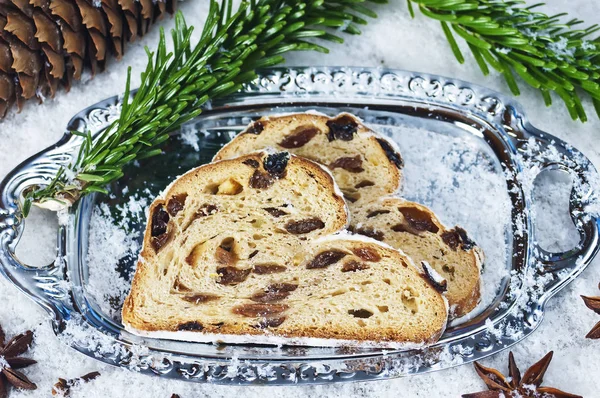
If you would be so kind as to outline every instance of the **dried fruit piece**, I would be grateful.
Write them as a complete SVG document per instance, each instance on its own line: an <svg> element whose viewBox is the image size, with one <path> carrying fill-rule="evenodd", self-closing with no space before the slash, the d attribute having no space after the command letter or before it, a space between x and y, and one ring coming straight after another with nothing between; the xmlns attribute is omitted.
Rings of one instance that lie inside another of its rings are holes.
<svg viewBox="0 0 600 398"><path fill-rule="evenodd" d="M278 218L282 216L288 215L288 213L278 208L270 207L262 209L266 211L274 217Z"/></svg>
<svg viewBox="0 0 600 398"><path fill-rule="evenodd" d="M403 169L403 161L401 156L392 146L386 139L381 138L377 138L378 143L380 144L386 155L391 162L395 164L398 169Z"/></svg>
<svg viewBox="0 0 600 398"><path fill-rule="evenodd" d="M256 274L261 275L268 274L279 273L283 272L287 270L287 267L281 265L275 264L255 264L253 272Z"/></svg>
<svg viewBox="0 0 600 398"><path fill-rule="evenodd" d="M311 126L300 126L294 130L291 134L285 137L279 144L282 147L288 149L299 148L303 146L316 136L320 131L318 128Z"/></svg>
<svg viewBox="0 0 600 398"><path fill-rule="evenodd" d="M268 173L276 178L284 178L288 162L290 158L290 154L287 152L277 152L279 153L269 154L263 162L263 167Z"/></svg>
<svg viewBox="0 0 600 398"><path fill-rule="evenodd" d="M269 327L277 327L281 325L286 319L286 318L287 317L284 316L280 317L273 317L263 318L256 326L257 328L262 329Z"/></svg>
<svg viewBox="0 0 600 398"><path fill-rule="evenodd" d="M185 193L177 195L173 196L168 202L167 205L167 209L168 213L172 216L176 216L183 208L185 202L188 195Z"/></svg>
<svg viewBox="0 0 600 398"><path fill-rule="evenodd" d="M256 170L251 177L249 181L249 187L256 189L266 189L272 186L275 180L272 176L259 170Z"/></svg>
<svg viewBox="0 0 600 398"><path fill-rule="evenodd" d="M360 199L360 194L357 192L351 192L347 190L342 190L343 195L345 200L351 203L355 203L356 201Z"/></svg>
<svg viewBox="0 0 600 398"><path fill-rule="evenodd" d="M363 163L362 159L360 155L357 155L352 157L343 157L339 158L332 162L329 166L330 169L341 168L353 173L363 172L362 163Z"/></svg>
<svg viewBox="0 0 600 398"><path fill-rule="evenodd" d="M221 267L217 268L217 273L220 278L218 283L225 285L231 285L239 283L245 281L250 273L252 269L240 269L230 266L225 267Z"/></svg>
<svg viewBox="0 0 600 398"><path fill-rule="evenodd" d="M243 304L232 308L232 313L240 315L247 317L266 317L270 315L278 314L282 313L287 310L289 306L285 304L272 304L254 303L250 304Z"/></svg>
<svg viewBox="0 0 600 398"><path fill-rule="evenodd" d="M290 221L285 225L285 229L290 233L295 234L306 234L318 229L323 229L325 226L324 222L320 219L315 217L311 218L297 221Z"/></svg>
<svg viewBox="0 0 600 398"><path fill-rule="evenodd" d="M182 299L191 303L198 304L217 300L221 297L220 296L208 293L198 293L196 294L192 294L186 295L181 297Z"/></svg>
<svg viewBox="0 0 600 398"><path fill-rule="evenodd" d="M256 169L257 168L258 168L260 164L259 163L257 160L253 159L248 159L242 162L242 163Z"/></svg>
<svg viewBox="0 0 600 398"><path fill-rule="evenodd" d="M231 251L231 249L227 250L228 249L221 246L220 246L216 248L215 253L215 257L218 263L225 265L232 265L236 263L238 259L234 252Z"/></svg>
<svg viewBox="0 0 600 398"><path fill-rule="evenodd" d="M459 227L456 227L453 229L445 232L441 234L442 239L452 250L456 250L460 246L463 250L467 251L471 249L475 246L475 242L470 239L467 234L465 230Z"/></svg>
<svg viewBox="0 0 600 398"><path fill-rule="evenodd" d="M152 217L151 236L154 237L167 233L167 226L170 218L168 213L164 210L164 205L161 204L155 209Z"/></svg>
<svg viewBox="0 0 600 398"><path fill-rule="evenodd" d="M348 314L349 314L357 318L360 318L365 319L370 317L374 314L370 311L365 309L360 309L356 310L352 309L353 310L348 310Z"/></svg>
<svg viewBox="0 0 600 398"><path fill-rule="evenodd" d="M188 292L192 290L181 282L178 277L176 279L173 285L173 290L177 291L178 292Z"/></svg>
<svg viewBox="0 0 600 398"><path fill-rule="evenodd" d="M253 134L258 135L264 130L264 126L262 122L260 121L256 121L246 129L245 133Z"/></svg>
<svg viewBox="0 0 600 398"><path fill-rule="evenodd" d="M316 255L315 258L306 265L306 269L316 269L325 268L337 262L348 254L344 252L339 250L330 250L322 252Z"/></svg>
<svg viewBox="0 0 600 398"><path fill-rule="evenodd" d="M391 212L388 210L374 210L376 211L371 211L371 212L367 214L367 218L371 218L376 216L379 215L384 214L388 214Z"/></svg>
<svg viewBox="0 0 600 398"><path fill-rule="evenodd" d="M381 257L379 253L375 250L371 248L367 247L362 247L364 248L358 248L353 250L352 252L358 257L365 261L373 262L377 262L381 260Z"/></svg>
<svg viewBox="0 0 600 398"><path fill-rule="evenodd" d="M276 283L270 285L262 291L259 292L252 295L251 300L254 301L264 303L268 303L281 300L287 298L291 293L297 289L298 285L289 283Z"/></svg>
<svg viewBox="0 0 600 398"><path fill-rule="evenodd" d="M168 243L168 242L170 238L170 234L166 233L164 233L160 235L152 238L151 242L153 249L157 252Z"/></svg>
<svg viewBox="0 0 600 398"><path fill-rule="evenodd" d="M344 272L354 272L369 269L370 267L369 265L355 260L350 260L345 263L344 264L341 271Z"/></svg>
<svg viewBox="0 0 600 398"><path fill-rule="evenodd" d="M196 321L191 321L179 325L178 328L179 331L200 331L204 329L203 325L200 323Z"/></svg>
<svg viewBox="0 0 600 398"><path fill-rule="evenodd" d="M414 230L408 228L403 224L399 223L401 224L397 224L391 227L391 230L395 232L405 232L413 234L418 236L418 233L415 233Z"/></svg>
<svg viewBox="0 0 600 398"><path fill-rule="evenodd" d="M383 241L385 234L381 231L379 231L372 228L357 228L352 230L352 232L372 238L379 241Z"/></svg>
<svg viewBox="0 0 600 398"><path fill-rule="evenodd" d="M218 187L217 194L220 195L236 195L242 192L243 191L243 187L240 183L233 179L229 179L219 185Z"/></svg>
<svg viewBox="0 0 600 398"><path fill-rule="evenodd" d="M400 213L404 216L406 226L407 226L417 232L421 232L428 231L432 233L436 233L440 230L431 219L431 215L427 212L414 207L407 207L403 208L399 208Z"/></svg>
<svg viewBox="0 0 600 398"><path fill-rule="evenodd" d="M218 208L214 205L210 204L203 204L196 212L195 214L196 218L209 216L217 212L218 212Z"/></svg>
<svg viewBox="0 0 600 398"><path fill-rule="evenodd" d="M351 141L354 137L354 133L356 133L358 129L358 125L354 118L349 115L341 115L336 118L330 120L326 123L329 128L328 139L330 142L334 140Z"/></svg>
<svg viewBox="0 0 600 398"><path fill-rule="evenodd" d="M374 186L376 184L373 182L368 180L364 180L355 185L355 188L358 189L366 187Z"/></svg>

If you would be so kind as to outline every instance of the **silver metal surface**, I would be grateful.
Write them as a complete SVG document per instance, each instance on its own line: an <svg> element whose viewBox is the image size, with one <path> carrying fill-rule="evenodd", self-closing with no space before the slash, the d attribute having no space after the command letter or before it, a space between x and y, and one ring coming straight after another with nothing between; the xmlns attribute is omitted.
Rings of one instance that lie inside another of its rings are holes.
<svg viewBox="0 0 600 398"><path fill-rule="evenodd" d="M105 314L85 289L88 276L87 254L89 223L95 201L102 200L114 207L128 198L120 195L116 198L87 197L71 210L73 222L58 229L58 256L64 260L47 266L35 267L21 263L14 254L25 224L20 211L21 192L28 187L48 183L62 164L67 164L82 138L67 132L88 130L97 135L119 112L117 97L109 98L78 113L70 122L65 135L58 143L25 161L5 177L0 186L0 273L51 314L55 333L78 351L107 363L165 377L228 384L293 384L338 382L388 378L438 370L477 360L505 349L531 334L542 320L547 300L579 275L592 260L598 249L598 218L586 214L585 205L592 192L581 191L597 172L582 154L562 141L531 126L517 104L501 94L468 83L436 76L384 69L319 67L266 69L255 82L246 86L243 92L211 104L194 123L206 133L200 144L201 150L189 156L176 147L167 148L163 156L150 160L111 187L113 192L146 188L156 194L175 176L190 168L209 161L218 148L246 125L251 118L274 112L304 111L311 108L332 114L345 110L358 114L374 126L423 125L443 129L449 126L460 134L479 143L507 173L506 184L512 206L512 230L508 231L507 240L512 252L508 257L507 274L494 301L481 313L472 319L449 328L438 343L420 350L388 351L373 349L215 345L139 338L123 331L118 319ZM532 202L515 176L524 166L523 159L536 163L540 170L557 169L571 174L580 189L571 196L570 213L580 234L580 244L575 248L565 253L549 253L537 246L529 214ZM551 159L531 155L523 149L528 141L537 145L541 154L552 144L559 154ZM498 329L519 331L510 335L495 336L484 322L489 318ZM91 338L78 339L69 331L73 324L87 332ZM134 258L122 263L124 271L134 265ZM525 226L522 234L515 233L518 223ZM528 284L536 289L522 289L526 275ZM143 230L143 222L131 227Z"/></svg>

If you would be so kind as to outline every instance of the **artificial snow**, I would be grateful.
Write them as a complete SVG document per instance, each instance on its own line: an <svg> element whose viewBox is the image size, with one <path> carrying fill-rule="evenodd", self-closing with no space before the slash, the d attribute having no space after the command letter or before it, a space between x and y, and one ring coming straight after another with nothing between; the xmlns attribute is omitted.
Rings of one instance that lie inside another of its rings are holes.
<svg viewBox="0 0 600 398"><path fill-rule="evenodd" d="M140 248L136 240L136 233L129 232L127 227L129 218L123 218L117 226L106 204L102 204L94 209L90 223L89 245L87 260L89 264L89 281L85 288L96 300L104 312L118 318L123 301L130 288L130 281L122 277L116 269L119 260L128 256L136 257ZM138 203L142 217L145 209Z"/></svg>
<svg viewBox="0 0 600 398"><path fill-rule="evenodd" d="M199 146L199 142L198 132L192 123L182 126L181 133L177 136L182 143L191 147L196 151L199 151L200 147Z"/></svg>

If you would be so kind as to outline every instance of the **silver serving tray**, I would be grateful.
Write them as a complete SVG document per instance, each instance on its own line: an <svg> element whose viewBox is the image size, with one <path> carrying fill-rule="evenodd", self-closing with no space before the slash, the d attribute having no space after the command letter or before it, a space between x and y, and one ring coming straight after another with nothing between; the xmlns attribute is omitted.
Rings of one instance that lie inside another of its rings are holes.
<svg viewBox="0 0 600 398"><path fill-rule="evenodd" d="M579 188L571 194L570 213L580 235L580 243L572 250L560 253L546 252L537 245L529 213L533 199L524 190L518 178L505 177L512 208L512 221L505 240L513 252L508 257L507 272L492 303L474 318L450 327L437 344L418 350L397 350L200 344L136 337L124 331L120 323L102 311L85 289L88 273L86 258L90 217L96 200L105 200L112 207L127 197L108 199L90 195L69 210L72 222L58 227L58 256L64 260L40 267L23 264L15 255L15 248L23 232L25 223L20 210L21 193L31 185L46 184L62 164L68 163L82 139L68 132L89 130L96 135L119 114L118 97L112 97L87 108L71 119L64 136L59 142L22 163L5 177L0 186L0 273L51 314L55 333L67 344L84 354L109 364L163 377L228 384L294 384L339 382L389 378L438 370L477 360L503 350L532 333L542 320L546 301L581 273L592 260L598 249L598 218L585 213L585 204L593 194L588 181L596 176L596 170L582 154L562 141L531 126L517 103L499 93L461 81L431 75L385 69L318 67L265 69L256 81L247 85L242 92L212 104L195 122L213 138L203 141L200 162L208 162L216 150L233 135L218 132L240 131L251 117L276 112L302 111L316 109L333 114L345 109L369 120L371 125L424 125L433 130L449 127L485 148L510 175L522 169L526 158L542 170L552 169L571 174ZM155 194L178 174L198 164L198 152L191 162L187 160L174 139L163 156L150 160L113 186L114 193L126 186L138 186L145 182ZM541 154L553 143L561 160L531 156L523 149L529 139L538 146ZM490 319L495 329L518 333L494 334L485 319ZM522 234L515 233L517 223L526 226ZM166 167L175 161L180 167L176 170ZM132 267L135 259L129 259L122 266ZM521 289L524 284L534 288Z"/></svg>

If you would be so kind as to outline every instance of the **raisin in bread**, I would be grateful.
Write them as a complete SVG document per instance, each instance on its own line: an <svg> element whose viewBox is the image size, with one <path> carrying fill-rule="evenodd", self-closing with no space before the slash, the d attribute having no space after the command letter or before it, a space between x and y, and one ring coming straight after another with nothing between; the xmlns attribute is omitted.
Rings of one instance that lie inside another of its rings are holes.
<svg viewBox="0 0 600 398"><path fill-rule="evenodd" d="M343 191L351 212L351 229L355 232L383 241L405 252L419 265L423 260L448 281L447 297L454 317L460 317L471 311L480 300L480 270L484 254L467 236L465 231L458 227L447 229L429 209L419 204L387 196L396 191L400 181L401 156L389 142L364 126L352 115L344 113L332 118L316 114L296 114L281 116L264 117L255 122L218 152L214 159L225 159L267 147L284 148L295 154L307 157L329 168ZM431 225L431 230L426 230L426 225Z"/></svg>
<svg viewBox="0 0 600 398"><path fill-rule="evenodd" d="M447 317L447 304L431 274L424 269L418 269L401 253L370 238L337 234L345 229L348 219L346 206L330 174L314 162L284 153L269 154L262 152L199 167L178 178L151 206L142 250L130 293L123 306L123 321L127 329L137 334L195 341L269 343L277 342L328 346L359 344L395 345L429 343L436 341L444 330Z"/></svg>
<svg viewBox="0 0 600 398"><path fill-rule="evenodd" d="M278 150L288 151L317 162L329 168L348 202L356 202L363 198L371 198L394 193L399 189L401 178L402 158L389 141L377 135L351 114L343 113L334 118L312 113L310 114L296 114L284 116L264 117L249 125L247 129L226 145L217 153L213 160L230 159L252 151L271 147Z"/></svg>
<svg viewBox="0 0 600 398"><path fill-rule="evenodd" d="M461 316L471 311L478 304L480 297L480 267L483 261L483 252L468 236L465 230L459 227L448 229L439 220L432 211L422 205L399 198L389 197L369 203L363 203L359 206L352 206L352 221L350 229L357 233L368 236L400 249L417 264L426 264L434 269L447 283L446 296L450 305L451 316Z"/></svg>

